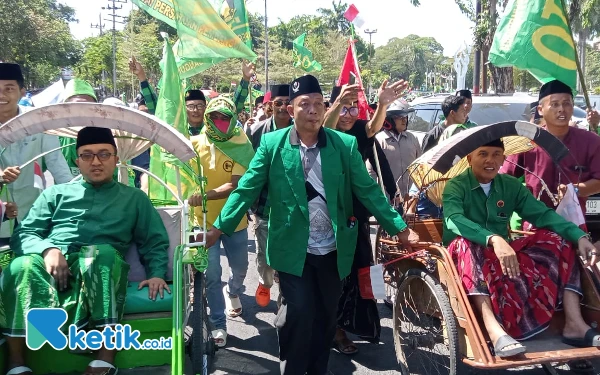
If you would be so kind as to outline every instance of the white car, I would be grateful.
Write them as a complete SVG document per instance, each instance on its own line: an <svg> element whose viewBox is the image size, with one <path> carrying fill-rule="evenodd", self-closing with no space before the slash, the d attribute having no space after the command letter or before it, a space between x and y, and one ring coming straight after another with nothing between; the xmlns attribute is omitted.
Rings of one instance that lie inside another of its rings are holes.
<svg viewBox="0 0 600 375"><path fill-rule="evenodd" d="M517 120L522 120L529 121L531 117L530 105L538 100L536 96L517 94L515 95L509 94L507 95L491 95L473 96L473 107L469 115L469 119L479 125L486 125L504 121ZM443 118L441 105L446 97L453 94L444 93L446 94L437 94L430 96L417 98L409 104L416 110L407 129L418 138L421 145L426 133L441 122ZM586 112L575 106L572 120L576 123L578 127L587 129Z"/></svg>

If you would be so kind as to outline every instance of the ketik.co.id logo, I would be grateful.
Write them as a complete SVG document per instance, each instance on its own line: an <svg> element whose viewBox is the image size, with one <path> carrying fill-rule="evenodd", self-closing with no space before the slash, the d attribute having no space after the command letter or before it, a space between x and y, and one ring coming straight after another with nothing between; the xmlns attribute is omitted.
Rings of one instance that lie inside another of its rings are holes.
<svg viewBox="0 0 600 375"><path fill-rule="evenodd" d="M140 349L143 348L139 341L140 331L133 331L129 325L106 326L102 331L94 330L87 331L79 330L76 325L71 324L68 329L68 337L60 330L67 320L67 314L65 310L60 308L35 308L28 311L27 315L26 336L26 344L29 349L34 350L39 350L46 342L56 350L62 350L68 346L70 350L81 349L86 349L97 350L103 347L110 350L117 350Z"/></svg>

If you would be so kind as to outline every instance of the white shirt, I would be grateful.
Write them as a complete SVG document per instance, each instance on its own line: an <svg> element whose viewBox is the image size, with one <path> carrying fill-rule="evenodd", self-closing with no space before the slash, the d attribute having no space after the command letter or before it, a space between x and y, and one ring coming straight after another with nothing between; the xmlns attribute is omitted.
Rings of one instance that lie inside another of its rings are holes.
<svg viewBox="0 0 600 375"><path fill-rule="evenodd" d="M36 156L61 146L57 136L40 133L34 135L28 136L12 144L5 148L0 148L0 168L4 169L9 167L20 166L32 159ZM22 169L17 180L12 183L6 185L8 189L8 198L4 193L0 198L4 201L11 201L16 203L18 207L18 222L22 221L42 191L34 186L34 162ZM43 158L48 169L51 173L56 184L69 182L72 178L71 172L63 155L60 149L44 156ZM13 226L6 223L0 227L0 238L6 238L11 236ZM19 115L33 108L19 106ZM41 167L41 158L40 157L39 163Z"/></svg>
<svg viewBox="0 0 600 375"><path fill-rule="evenodd" d="M336 240L329 212L327 206L325 190L322 175L320 153L316 146L308 147L301 142L300 147L301 160L305 171L305 176L306 182L312 186L316 192L317 196L312 198L309 194L308 206L309 216L309 238L307 252L316 255L324 255L336 250ZM309 149L317 152L316 157L308 167L304 159L307 155L314 155L314 151L310 153ZM310 168L307 174L305 170Z"/></svg>
<svg viewBox="0 0 600 375"><path fill-rule="evenodd" d="M490 182L486 184L480 183L480 187L481 186L483 190L487 197L488 196L489 196L490 191L492 182Z"/></svg>

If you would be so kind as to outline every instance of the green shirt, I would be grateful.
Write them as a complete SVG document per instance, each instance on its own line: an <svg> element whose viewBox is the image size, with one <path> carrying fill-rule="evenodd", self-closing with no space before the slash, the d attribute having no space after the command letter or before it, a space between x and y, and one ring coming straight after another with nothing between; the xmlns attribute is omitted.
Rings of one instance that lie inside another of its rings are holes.
<svg viewBox="0 0 600 375"><path fill-rule="evenodd" d="M42 254L44 250L54 247L58 248L65 254L79 251L81 246L106 244L112 246L124 256L128 251L132 243L136 244L142 263L146 268L147 278L159 277L164 279L167 270L169 239L161 217L148 198L141 190L112 181L97 188L84 181L76 181L52 186L42 192L11 238L11 248L16 255L31 254Z"/></svg>
<svg viewBox="0 0 600 375"><path fill-rule="evenodd" d="M579 227L565 220L553 210L535 198L527 188L517 178L504 174L498 174L491 183L489 198L485 193L469 168L464 172L450 180L445 187L443 195L444 223L443 241L446 246L459 235L479 245L486 246L491 235L499 235L509 242L509 226L511 217L514 212L518 213L523 219L534 224L538 228L546 228L558 234L570 242L575 243L582 237L586 235Z"/></svg>

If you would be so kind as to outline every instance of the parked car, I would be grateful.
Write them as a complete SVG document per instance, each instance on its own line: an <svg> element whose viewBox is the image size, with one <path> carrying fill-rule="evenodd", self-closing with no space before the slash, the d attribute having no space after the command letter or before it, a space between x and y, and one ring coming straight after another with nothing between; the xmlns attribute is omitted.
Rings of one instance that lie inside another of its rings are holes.
<svg viewBox="0 0 600 375"><path fill-rule="evenodd" d="M515 120L523 120L528 121L530 118L530 104L538 99L528 95L521 96L517 95L495 96L473 96L473 107L469 116L471 120L480 125L486 125L504 121ZM444 100L449 94L448 93L416 98L411 104L415 111L413 118L407 129L419 139L421 144L426 133L443 120L443 114L441 109L441 105Z"/></svg>

